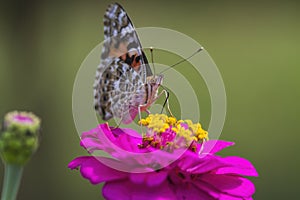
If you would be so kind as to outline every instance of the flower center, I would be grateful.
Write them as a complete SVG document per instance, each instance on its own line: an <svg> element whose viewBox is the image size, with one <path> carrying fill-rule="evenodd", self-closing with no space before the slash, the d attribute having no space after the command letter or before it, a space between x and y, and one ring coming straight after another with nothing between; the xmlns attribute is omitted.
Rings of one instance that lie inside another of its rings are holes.
<svg viewBox="0 0 300 200"><path fill-rule="evenodd" d="M139 120L139 123L143 126L147 127L147 131L145 136L143 138L143 142L139 147L146 147L151 146L157 148L166 150L171 151L177 148L183 148L181 147L189 148L194 151L196 151L196 144L208 139L208 132L202 129L200 122L195 124L190 120L178 120L174 117L169 117L164 114L150 114L147 118Z"/></svg>

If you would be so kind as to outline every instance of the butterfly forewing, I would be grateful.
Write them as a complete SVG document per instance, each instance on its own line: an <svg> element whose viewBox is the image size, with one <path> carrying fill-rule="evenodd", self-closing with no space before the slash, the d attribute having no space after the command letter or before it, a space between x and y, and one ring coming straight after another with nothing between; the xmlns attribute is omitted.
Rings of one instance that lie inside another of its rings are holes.
<svg viewBox="0 0 300 200"><path fill-rule="evenodd" d="M142 50L141 45L134 27L124 9L118 4L111 4L106 11L104 18L104 36L105 40L103 45L100 64L98 67L96 74L96 78L94 86L95 108L105 121L113 117L117 117L122 119L123 123L129 123L133 120L137 113L137 107L144 104L147 100L147 92L145 86L147 79L147 77L152 75L147 59Z"/></svg>
<svg viewBox="0 0 300 200"><path fill-rule="evenodd" d="M119 57L121 56L123 60L137 71L140 68L141 77L145 83L147 76L151 76L152 74L150 67L149 67L147 59L142 50L142 47L137 34L131 21L129 17L121 5L116 3L108 6L108 7L104 16L104 40L105 38L104 46L101 57L103 60L109 57ZM133 58L136 59L131 60L132 55L136 55Z"/></svg>

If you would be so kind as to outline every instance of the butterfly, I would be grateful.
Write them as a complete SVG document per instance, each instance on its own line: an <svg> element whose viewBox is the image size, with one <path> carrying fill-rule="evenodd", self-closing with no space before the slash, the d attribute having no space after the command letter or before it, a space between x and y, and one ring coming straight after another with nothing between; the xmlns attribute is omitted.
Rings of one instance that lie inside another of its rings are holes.
<svg viewBox="0 0 300 200"><path fill-rule="evenodd" d="M148 107L161 95L158 95L158 89L161 85L163 80L163 75L153 75L147 59L141 45L140 41L133 25L128 15L121 5L115 3L108 6L104 16L104 41L101 56L101 60L96 72L96 76L94 86L94 105L96 110L104 121L115 117L120 118L122 123L127 124L133 121L137 114L139 114L143 111L147 111Z"/></svg>

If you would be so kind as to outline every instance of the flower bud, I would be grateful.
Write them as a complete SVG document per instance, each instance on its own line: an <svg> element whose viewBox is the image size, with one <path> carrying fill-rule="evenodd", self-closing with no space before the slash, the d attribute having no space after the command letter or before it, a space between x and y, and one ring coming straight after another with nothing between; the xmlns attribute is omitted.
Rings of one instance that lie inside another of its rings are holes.
<svg viewBox="0 0 300 200"><path fill-rule="evenodd" d="M13 111L5 115L2 129L0 133L0 151L3 161L9 164L23 165L29 160L32 155L36 150L39 144L40 119L32 113L24 112Z"/></svg>

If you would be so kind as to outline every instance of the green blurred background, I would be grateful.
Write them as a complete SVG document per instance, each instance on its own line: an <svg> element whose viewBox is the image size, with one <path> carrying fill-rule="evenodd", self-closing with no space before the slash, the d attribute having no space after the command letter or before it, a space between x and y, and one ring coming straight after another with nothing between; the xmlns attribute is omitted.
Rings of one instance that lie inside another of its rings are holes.
<svg viewBox="0 0 300 200"><path fill-rule="evenodd" d="M170 28L188 35L203 45L217 64L223 77L227 93L228 107L227 117L221 139L235 141L237 145L224 151L222 155L238 155L249 159L256 167L260 175L258 178L251 178L256 186L255 199L296 199L299 195L299 177L300 159L298 154L300 134L299 121L300 108L299 104L300 96L299 88L300 82L299 54L300 50L300 4L295 1L278 1L273 1L160 1L119 1L127 11L136 27L144 27L149 26ZM76 171L70 171L67 167L68 162L78 155L84 155L85 151L79 147L79 139L76 132L72 116L72 88L76 73L85 57L103 38L102 16L107 6L111 1L37 1L0 1L0 116L13 109L33 111L43 119L42 141L40 148L31 161L26 167L18 199L100 199L100 186L93 186ZM0 165L0 181L3 177L3 165ZM209 115L208 108L200 115ZM205 116L204 123L210 118Z"/></svg>

